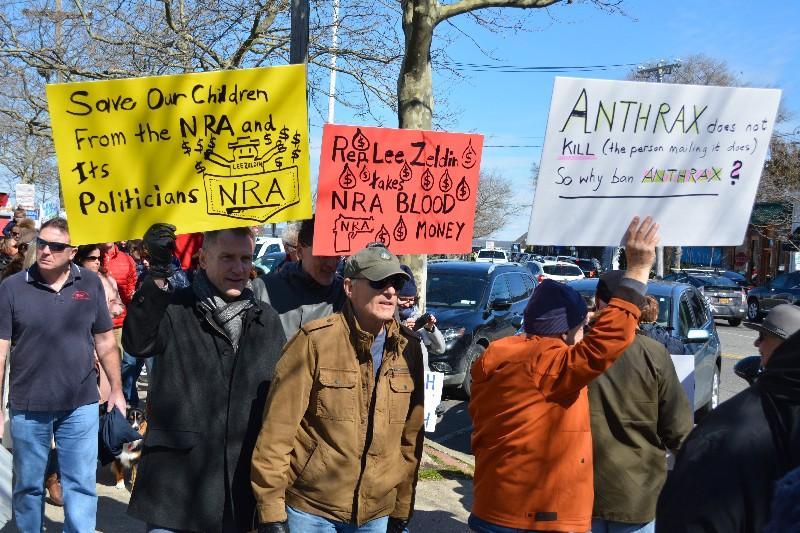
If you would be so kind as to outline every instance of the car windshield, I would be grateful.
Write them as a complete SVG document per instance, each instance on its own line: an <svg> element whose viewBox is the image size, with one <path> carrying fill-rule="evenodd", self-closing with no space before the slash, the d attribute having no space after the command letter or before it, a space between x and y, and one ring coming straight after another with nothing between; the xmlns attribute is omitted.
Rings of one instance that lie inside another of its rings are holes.
<svg viewBox="0 0 800 533"><path fill-rule="evenodd" d="M426 304L431 307L447 307L476 309L481 301L486 285L486 279L460 273L434 272L429 271L427 281Z"/></svg>
<svg viewBox="0 0 800 533"><path fill-rule="evenodd" d="M732 287L738 287L734 281L724 276L689 276L688 282L696 287L709 285L713 286Z"/></svg>
<svg viewBox="0 0 800 533"><path fill-rule="evenodd" d="M578 266L574 265L544 265L543 269L546 274L560 276L581 276L582 272Z"/></svg>
<svg viewBox="0 0 800 533"><path fill-rule="evenodd" d="M478 253L478 258L497 259L505 259L505 256L504 252L496 250L484 250Z"/></svg>

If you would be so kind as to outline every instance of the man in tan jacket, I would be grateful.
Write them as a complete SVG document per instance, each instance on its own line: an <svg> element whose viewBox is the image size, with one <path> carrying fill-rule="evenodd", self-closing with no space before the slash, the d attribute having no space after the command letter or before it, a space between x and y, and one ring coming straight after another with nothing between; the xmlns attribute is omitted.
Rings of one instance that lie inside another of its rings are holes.
<svg viewBox="0 0 800 533"><path fill-rule="evenodd" d="M394 319L398 291L408 279L397 258L380 244L372 244L349 258L345 266L343 288L348 299L342 311L304 325L286 346L275 375L267 401L264 421L253 456L251 477L259 514L259 533L319 531L387 532L403 532L412 512L423 437L423 366L419 338Z"/></svg>

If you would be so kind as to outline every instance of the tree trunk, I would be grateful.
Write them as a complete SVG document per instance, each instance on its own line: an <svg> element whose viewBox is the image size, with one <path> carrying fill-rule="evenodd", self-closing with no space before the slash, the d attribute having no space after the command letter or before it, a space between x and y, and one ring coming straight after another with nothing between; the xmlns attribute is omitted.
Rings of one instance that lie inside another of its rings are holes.
<svg viewBox="0 0 800 533"><path fill-rule="evenodd" d="M438 14L438 0L404 0L402 4L403 12L403 29L405 37L405 52L398 80L398 115L399 127L405 129L414 129L431 130L433 109L432 70L430 54L433 32ZM427 275L427 255L404 255L401 260L410 267L416 279L418 289L420 310L425 311Z"/></svg>

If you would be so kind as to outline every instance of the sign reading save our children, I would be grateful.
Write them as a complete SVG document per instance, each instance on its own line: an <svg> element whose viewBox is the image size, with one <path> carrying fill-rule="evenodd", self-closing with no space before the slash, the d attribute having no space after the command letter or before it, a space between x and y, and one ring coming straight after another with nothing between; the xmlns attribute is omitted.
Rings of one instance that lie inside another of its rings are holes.
<svg viewBox="0 0 800 533"><path fill-rule="evenodd" d="M204 231L311 217L305 65L275 67L93 82L47 85L47 94L64 201L70 223L71 237L76 244L140 238L154 221L175 224L179 233Z"/></svg>
<svg viewBox="0 0 800 533"><path fill-rule="evenodd" d="M475 207L483 139L482 135L335 125L327 124L323 131L315 222L314 255L349 255L371 242L383 242L394 254L433 253L465 253L471 250Z"/></svg>
<svg viewBox="0 0 800 533"><path fill-rule="evenodd" d="M780 90L680 85L556 77L527 241L533 245L617 245L633 215L652 215L660 225L661 245L739 245L743 241L769 144L780 99Z"/></svg>

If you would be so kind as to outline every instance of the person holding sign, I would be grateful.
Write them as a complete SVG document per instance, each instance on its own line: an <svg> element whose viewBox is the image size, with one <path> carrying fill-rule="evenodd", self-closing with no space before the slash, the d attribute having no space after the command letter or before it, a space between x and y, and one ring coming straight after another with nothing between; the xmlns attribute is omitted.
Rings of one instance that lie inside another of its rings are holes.
<svg viewBox="0 0 800 533"><path fill-rule="evenodd" d="M55 438L65 506L65 531L83 532L94 531L97 511L96 480L99 423L98 396L94 356L95 352L112 385L107 404L109 412L116 407L125 415L126 405L121 389L119 352L112 331L112 324L102 283L96 274L71 263L75 250L71 243L67 220L56 218L44 223L36 243L36 262L31 268L8 277L0 286L0 369L5 369L5 359L11 346L9 407L14 445L14 472L13 509L18 530L26 532L41 531L43 526L45 474L51 447L51 438Z"/></svg>
<svg viewBox="0 0 800 533"><path fill-rule="evenodd" d="M588 311L584 299L571 287L549 280L539 285L530 298L524 314L525 334L493 341L471 368L472 392L469 408L473 423L472 448L475 452L474 503L469 523L474 532L485 533L501 532L513 528L519 531L542 531L585 532L590 530L593 499L592 444L586 386L608 368L633 341L658 238L658 227L649 216L642 223L637 217L632 220L623 238L628 258L628 270L592 328L584 337Z"/></svg>
<svg viewBox="0 0 800 533"><path fill-rule="evenodd" d="M148 427L136 481L127 513L148 523L148 532L183 531L243 532L254 528L255 501L250 486L250 460L260 426L266 396L285 338L278 316L272 308L256 301L247 287L255 242L249 227L206 232L200 252L200 265L191 286L175 291L168 280L173 273L174 226L156 223L144 235L144 245L150 256L149 275L134 296L123 326L123 344L127 352L137 357L154 357L157 370L150 378Z"/></svg>
<svg viewBox="0 0 800 533"><path fill-rule="evenodd" d="M343 287L348 300L341 312L303 325L286 347L278 366L252 462L252 485L258 503L259 533L274 533L346 530L355 533L401 533L412 515L418 468L422 453L424 406L424 374L420 338L394 319L398 292L410 278L400 267L399 260L380 243L372 243L349 258L345 264Z"/></svg>

